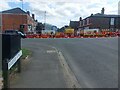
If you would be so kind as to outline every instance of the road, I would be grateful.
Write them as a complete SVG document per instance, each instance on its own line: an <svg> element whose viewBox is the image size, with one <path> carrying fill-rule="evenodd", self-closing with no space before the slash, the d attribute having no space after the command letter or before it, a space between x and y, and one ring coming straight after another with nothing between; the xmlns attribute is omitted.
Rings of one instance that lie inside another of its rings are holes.
<svg viewBox="0 0 120 90"><path fill-rule="evenodd" d="M38 47L40 45L46 45L52 47L54 47L60 51L61 51L65 58L70 68L73 72L79 83L82 88L118 88L118 39L116 38L93 38L95 39L89 38L83 38L79 39L26 39L22 40L22 46L25 47L26 47L31 44L32 44L34 49L34 47Z"/></svg>

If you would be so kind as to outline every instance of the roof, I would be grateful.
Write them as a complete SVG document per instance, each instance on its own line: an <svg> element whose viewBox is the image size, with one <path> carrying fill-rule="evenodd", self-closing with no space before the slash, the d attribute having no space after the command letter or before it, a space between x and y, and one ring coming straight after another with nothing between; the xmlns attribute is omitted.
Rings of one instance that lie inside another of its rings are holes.
<svg viewBox="0 0 120 90"><path fill-rule="evenodd" d="M12 14L10 13L15 14L28 14L20 8L13 8L13 9L2 11L2 13L7 13Z"/></svg>
<svg viewBox="0 0 120 90"><path fill-rule="evenodd" d="M82 20L84 20L91 17L97 17L110 18L120 18L120 15L114 15L104 14L98 13L96 14L92 14L92 15L87 17Z"/></svg>
<svg viewBox="0 0 120 90"><path fill-rule="evenodd" d="M92 17L104 17L111 18L111 17L115 18L120 17L120 15L110 15L97 13L97 14L92 15ZM91 16L90 15L90 17L91 17Z"/></svg>
<svg viewBox="0 0 120 90"><path fill-rule="evenodd" d="M79 26L79 21L70 21L70 27L74 28L78 28L76 27Z"/></svg>

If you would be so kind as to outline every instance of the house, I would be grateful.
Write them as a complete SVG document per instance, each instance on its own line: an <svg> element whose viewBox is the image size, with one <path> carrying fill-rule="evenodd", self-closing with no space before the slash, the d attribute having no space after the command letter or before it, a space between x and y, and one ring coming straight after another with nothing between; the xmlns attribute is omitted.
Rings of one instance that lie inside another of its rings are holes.
<svg viewBox="0 0 120 90"><path fill-rule="evenodd" d="M22 27L22 31L26 33L29 32L34 32L35 28L37 23L35 19L35 15L33 13L31 17L30 15L30 12L28 11L26 12L19 8L14 8L12 9L3 11L0 13L1 17L0 18L2 18L2 28L1 26L2 30L2 31L12 29L16 30L20 30Z"/></svg>
<svg viewBox="0 0 120 90"><path fill-rule="evenodd" d="M79 26L80 21L72 21L70 20L69 26L74 29L74 34L77 35L77 33Z"/></svg>
<svg viewBox="0 0 120 90"><path fill-rule="evenodd" d="M83 30L94 29L99 29L99 31L113 31L111 32L118 31L120 28L120 15L110 15L104 14L105 9L103 8L102 7L101 13L93 14L92 14L88 17L84 19L80 19L79 30Z"/></svg>
<svg viewBox="0 0 120 90"><path fill-rule="evenodd" d="M70 22L69 26L75 30L77 30L79 25L79 21L70 21Z"/></svg>

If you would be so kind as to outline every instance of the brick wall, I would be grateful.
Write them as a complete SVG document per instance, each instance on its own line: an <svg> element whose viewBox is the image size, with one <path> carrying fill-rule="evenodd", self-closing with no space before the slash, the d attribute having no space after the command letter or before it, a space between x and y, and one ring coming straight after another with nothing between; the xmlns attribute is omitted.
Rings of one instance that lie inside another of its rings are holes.
<svg viewBox="0 0 120 90"><path fill-rule="evenodd" d="M93 25L90 26L90 28L94 28L105 29L109 29L110 27L110 18L96 17L91 17L91 21L89 22Z"/></svg>
<svg viewBox="0 0 120 90"><path fill-rule="evenodd" d="M19 30L20 26L20 24L24 23L22 24L27 24L27 15L15 14L3 14L2 17L2 27L3 25L2 29L3 31L6 30L11 29L15 29ZM27 29L28 28L25 28L25 32Z"/></svg>

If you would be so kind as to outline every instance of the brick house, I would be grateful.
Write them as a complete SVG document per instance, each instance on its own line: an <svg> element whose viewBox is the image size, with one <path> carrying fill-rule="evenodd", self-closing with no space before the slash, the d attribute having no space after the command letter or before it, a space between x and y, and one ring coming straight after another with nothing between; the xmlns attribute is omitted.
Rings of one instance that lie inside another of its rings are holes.
<svg viewBox="0 0 120 90"><path fill-rule="evenodd" d="M20 30L20 25L24 25L24 29L23 30L25 33L30 32L34 32L37 22L36 22L34 14L33 13L31 17L30 14L30 12L28 11L26 12L19 8L13 8L15 9L5 10L7 11L2 11L1 15L2 13L2 18L1 16L2 20L2 31L11 29Z"/></svg>
<svg viewBox="0 0 120 90"><path fill-rule="evenodd" d="M101 31L116 31L120 29L120 15L108 15L104 14L104 7L101 11L101 13L93 14L95 15L91 14L92 15L84 19L81 18L80 21L79 30L92 29L99 29Z"/></svg>
<svg viewBox="0 0 120 90"><path fill-rule="evenodd" d="M79 21L72 21L70 20L69 26L74 29L74 33L76 36L79 26Z"/></svg>

